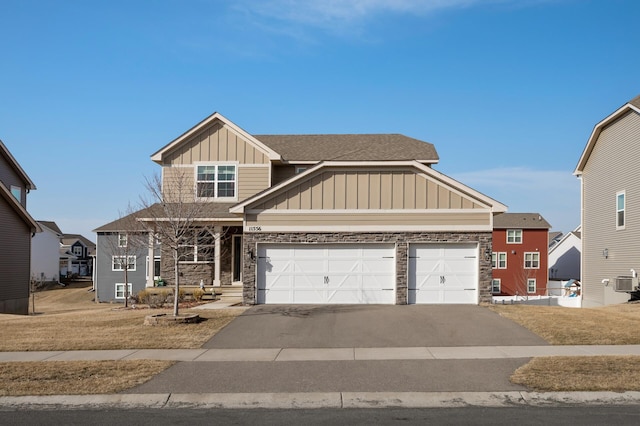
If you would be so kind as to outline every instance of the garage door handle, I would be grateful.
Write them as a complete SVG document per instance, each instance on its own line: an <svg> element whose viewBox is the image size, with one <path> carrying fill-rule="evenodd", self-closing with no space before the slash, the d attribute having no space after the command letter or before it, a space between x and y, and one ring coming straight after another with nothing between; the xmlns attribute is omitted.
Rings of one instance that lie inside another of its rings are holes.
<svg viewBox="0 0 640 426"><path fill-rule="evenodd" d="M386 291L392 291L395 289L391 288L384 288L381 290Z"/></svg>
<svg viewBox="0 0 640 426"><path fill-rule="evenodd" d="M473 291L476 289L474 288L466 288L463 290L468 291Z"/></svg>

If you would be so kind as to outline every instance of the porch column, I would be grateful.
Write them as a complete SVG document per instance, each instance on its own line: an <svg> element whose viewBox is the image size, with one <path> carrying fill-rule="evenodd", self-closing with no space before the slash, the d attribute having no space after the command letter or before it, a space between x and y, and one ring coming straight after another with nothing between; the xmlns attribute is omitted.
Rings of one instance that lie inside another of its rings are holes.
<svg viewBox="0 0 640 426"><path fill-rule="evenodd" d="M221 259L221 234L222 228L219 226L215 226L214 229L214 286L221 286L221 267L220 263Z"/></svg>
<svg viewBox="0 0 640 426"><path fill-rule="evenodd" d="M148 256L147 265L148 275L146 285L146 287L154 287L154 276L155 270L154 265L155 267L154 256L154 236L153 232L148 232Z"/></svg>

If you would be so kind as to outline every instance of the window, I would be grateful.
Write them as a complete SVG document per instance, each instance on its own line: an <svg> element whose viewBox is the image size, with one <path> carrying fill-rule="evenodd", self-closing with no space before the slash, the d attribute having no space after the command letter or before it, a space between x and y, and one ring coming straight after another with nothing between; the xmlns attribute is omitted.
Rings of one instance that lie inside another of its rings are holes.
<svg viewBox="0 0 640 426"><path fill-rule="evenodd" d="M77 256L82 257L83 255L83 247L80 245L75 245L77 246L73 246L73 254Z"/></svg>
<svg viewBox="0 0 640 426"><path fill-rule="evenodd" d="M21 187L17 186L11 185L11 192L14 197L21 203L22 201L22 191Z"/></svg>
<svg viewBox="0 0 640 426"><path fill-rule="evenodd" d="M236 165L201 165L197 166L196 187L196 196L202 198L235 198L236 194Z"/></svg>
<svg viewBox="0 0 640 426"><path fill-rule="evenodd" d="M507 232L507 243L510 244L521 244L522 242L522 230L520 229L508 229Z"/></svg>
<svg viewBox="0 0 640 426"><path fill-rule="evenodd" d="M298 174L303 172L307 170L307 167L305 166L296 166L295 169L295 174Z"/></svg>
<svg viewBox="0 0 640 426"><path fill-rule="evenodd" d="M115 286L115 299L125 299L125 287L124 283L116 283ZM128 282L127 287L129 297L132 293L132 284Z"/></svg>
<svg viewBox="0 0 640 426"><path fill-rule="evenodd" d="M524 253L524 268L527 269L539 269L539 264L540 254L537 252L528 252Z"/></svg>
<svg viewBox="0 0 640 426"><path fill-rule="evenodd" d="M625 191L621 191L616 194L616 229L625 229L625 210L626 204L625 195Z"/></svg>
<svg viewBox="0 0 640 426"><path fill-rule="evenodd" d="M492 268L495 269L506 269L507 265L507 259L506 252L496 252L492 253Z"/></svg>
<svg viewBox="0 0 640 426"><path fill-rule="evenodd" d="M501 280L499 279L493 279L492 282L492 293L500 293L501 291Z"/></svg>
<svg viewBox="0 0 640 426"><path fill-rule="evenodd" d="M112 271L124 271L126 266L128 271L136 271L136 256L112 256Z"/></svg>
<svg viewBox="0 0 640 426"><path fill-rule="evenodd" d="M529 278L528 280L527 278L527 292L530 293L535 293L536 291L536 279Z"/></svg>
<svg viewBox="0 0 640 426"><path fill-rule="evenodd" d="M209 230L195 230L184 237L184 244L180 245L178 253L180 263L181 262L191 262L210 263L214 261L215 238Z"/></svg>
<svg viewBox="0 0 640 426"><path fill-rule="evenodd" d="M127 247L127 234L118 233L118 247Z"/></svg>

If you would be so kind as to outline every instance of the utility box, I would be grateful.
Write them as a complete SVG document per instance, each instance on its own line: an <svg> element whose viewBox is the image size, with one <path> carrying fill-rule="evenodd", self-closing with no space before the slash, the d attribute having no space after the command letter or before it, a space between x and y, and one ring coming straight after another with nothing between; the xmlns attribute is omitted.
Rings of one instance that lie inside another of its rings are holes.
<svg viewBox="0 0 640 426"><path fill-rule="evenodd" d="M637 277L627 276L617 276L615 282L615 292L625 292L629 293L633 292L638 291L639 280Z"/></svg>

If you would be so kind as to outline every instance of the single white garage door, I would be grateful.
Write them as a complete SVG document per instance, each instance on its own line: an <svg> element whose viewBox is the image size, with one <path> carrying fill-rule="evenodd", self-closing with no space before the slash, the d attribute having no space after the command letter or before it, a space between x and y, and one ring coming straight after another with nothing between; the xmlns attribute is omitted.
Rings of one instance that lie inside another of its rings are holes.
<svg viewBox="0 0 640 426"><path fill-rule="evenodd" d="M477 244L409 244L409 264L408 303L443 304L478 304L478 253Z"/></svg>
<svg viewBox="0 0 640 426"><path fill-rule="evenodd" d="M270 244L258 246L258 273L257 277L258 303L264 304L395 304L395 248L393 244Z"/></svg>

